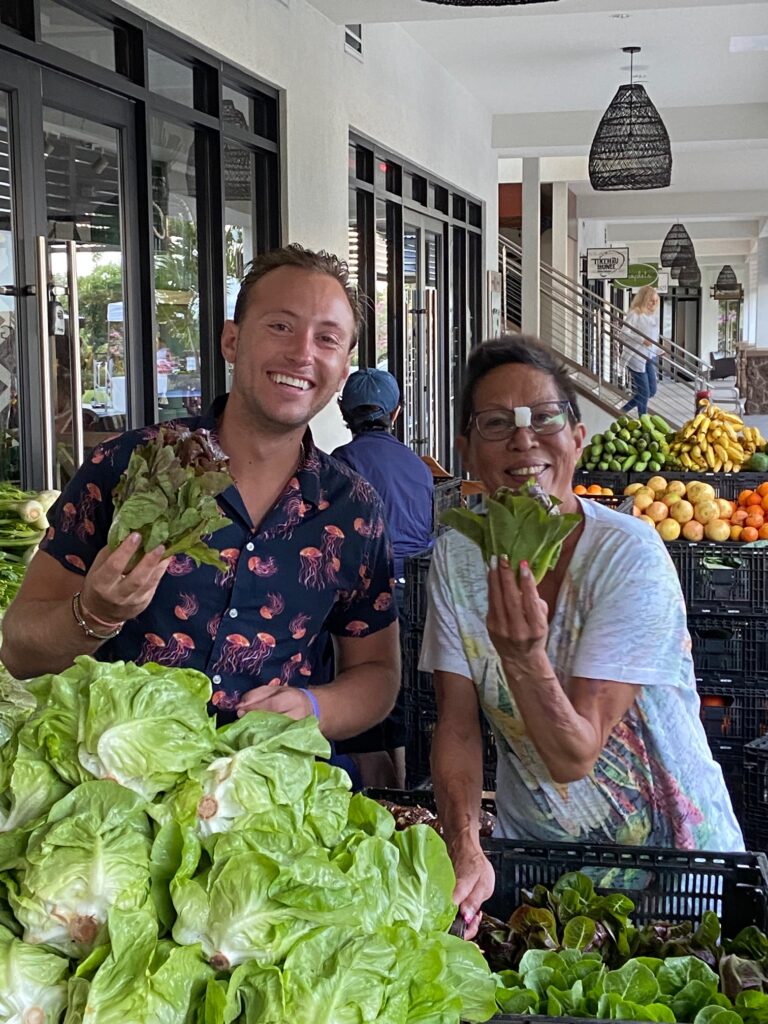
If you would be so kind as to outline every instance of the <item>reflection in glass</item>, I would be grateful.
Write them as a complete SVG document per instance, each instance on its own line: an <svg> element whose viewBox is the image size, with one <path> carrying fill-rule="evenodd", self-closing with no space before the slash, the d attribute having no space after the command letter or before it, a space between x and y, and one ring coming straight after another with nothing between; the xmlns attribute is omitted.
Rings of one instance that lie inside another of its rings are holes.
<svg viewBox="0 0 768 1024"><path fill-rule="evenodd" d="M226 317L232 320L241 281L254 254L255 226L253 212L253 199L255 187L255 156L253 152L225 138L224 145L225 229L226 267ZM231 364L227 363L227 391L231 385Z"/></svg>
<svg viewBox="0 0 768 1024"><path fill-rule="evenodd" d="M158 95L189 107L194 107L194 73L192 68L157 51L148 49L148 81L149 89Z"/></svg>
<svg viewBox="0 0 768 1024"><path fill-rule="evenodd" d="M253 128L252 108L254 104L249 96L224 84L222 88L222 118L225 122L229 121L228 111L235 111L237 119L232 117L232 123L237 123L241 128Z"/></svg>
<svg viewBox="0 0 768 1024"><path fill-rule="evenodd" d="M375 244L375 312L376 328L375 351L375 364L378 368L387 370L389 363L388 300L390 261L386 219L386 202L376 200L375 208L376 213Z"/></svg>
<svg viewBox="0 0 768 1024"><path fill-rule="evenodd" d="M358 211L357 194L354 189L350 189L348 201L348 253L349 283L354 289L359 289L359 270L361 235L358 220ZM359 345L356 345L353 351L351 365L352 370L359 368Z"/></svg>
<svg viewBox="0 0 768 1024"><path fill-rule="evenodd" d="M111 27L103 25L51 0L40 0L41 40L91 62L112 71L116 70L114 32Z"/></svg>
<svg viewBox="0 0 768 1024"><path fill-rule="evenodd" d="M199 412L201 404L198 250L194 130L156 117L152 122L151 154L152 158L153 260L154 268L158 417L164 420Z"/></svg>
<svg viewBox="0 0 768 1024"><path fill-rule="evenodd" d="M12 295L0 295L0 480L20 483L19 414L18 401L16 298ZM13 239L14 228L12 203L9 120L7 94L0 92L0 286L12 287L16 285Z"/></svg>
<svg viewBox="0 0 768 1024"><path fill-rule="evenodd" d="M420 234L418 227L407 224L403 225L403 285L404 307L404 379L402 383L404 428L404 442L415 451L421 454L423 439L420 435L421 420L419 373L420 345L420 308L418 287Z"/></svg>
<svg viewBox="0 0 768 1024"><path fill-rule="evenodd" d="M77 467L78 456L75 445L74 418L81 415L86 453L102 440L125 428L127 421L127 343L123 309L122 197L120 188L119 135L117 129L46 106L43 120L50 302L49 307L49 335L54 373L54 416L58 486L65 484ZM69 273L76 275L79 324L70 323ZM79 352L80 394L74 394L78 376L73 370L73 349ZM73 242L75 267L70 266Z"/></svg>

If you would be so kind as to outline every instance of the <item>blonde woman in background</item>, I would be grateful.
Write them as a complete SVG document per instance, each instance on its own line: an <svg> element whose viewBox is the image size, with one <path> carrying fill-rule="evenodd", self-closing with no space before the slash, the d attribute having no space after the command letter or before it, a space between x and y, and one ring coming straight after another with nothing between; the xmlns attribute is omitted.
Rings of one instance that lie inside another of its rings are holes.
<svg viewBox="0 0 768 1024"><path fill-rule="evenodd" d="M657 390L657 356L661 349L658 344L660 335L659 314L659 294L652 285L641 287L633 298L620 335L623 346L624 363L629 373L632 386L632 396L621 411L627 412L636 407L640 416L646 412L649 399L655 395Z"/></svg>

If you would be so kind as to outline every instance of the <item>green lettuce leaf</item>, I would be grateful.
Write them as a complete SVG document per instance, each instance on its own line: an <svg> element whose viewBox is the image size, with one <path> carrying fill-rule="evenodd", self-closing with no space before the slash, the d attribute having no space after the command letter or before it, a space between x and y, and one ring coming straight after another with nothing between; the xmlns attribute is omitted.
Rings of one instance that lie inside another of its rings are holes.
<svg viewBox="0 0 768 1024"><path fill-rule="evenodd" d="M0 925L0 1021L17 1022L24 1024L57 1024L67 1002L66 976L69 970L68 961L59 955L21 941L5 928Z"/></svg>
<svg viewBox="0 0 768 1024"><path fill-rule="evenodd" d="M33 830L29 837L26 868L15 873L15 885L9 884L9 900L17 918L24 927L24 941L35 944L45 943L70 956L82 957L103 940L108 913L112 908L135 909L145 904L149 891L150 825L139 796L113 782L105 780L85 783L75 789L52 807L45 822Z"/></svg>

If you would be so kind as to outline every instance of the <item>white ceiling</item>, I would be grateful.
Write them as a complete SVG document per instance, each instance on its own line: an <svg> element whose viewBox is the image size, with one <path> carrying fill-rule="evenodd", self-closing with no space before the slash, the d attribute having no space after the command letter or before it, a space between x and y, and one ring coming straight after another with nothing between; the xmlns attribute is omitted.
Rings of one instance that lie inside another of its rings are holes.
<svg viewBox="0 0 768 1024"><path fill-rule="evenodd" d="M599 119L619 85L629 81L629 62L621 47L633 44L643 48L635 58L635 70L668 126L673 148L672 188L644 193L594 193L586 180L571 179L572 188L579 196L579 215L608 220L615 241L633 241L637 222L658 223L659 241L667 231L670 216L680 213L694 238L706 239L708 222L728 220L736 237L701 247L721 246L711 260L743 254L745 244L768 219L768 49L732 54L731 37L768 37L768 0L565 0L505 8L449 8L426 0L311 0L326 16L340 24L398 22L494 115L493 143L501 159L533 155L585 157Z"/></svg>

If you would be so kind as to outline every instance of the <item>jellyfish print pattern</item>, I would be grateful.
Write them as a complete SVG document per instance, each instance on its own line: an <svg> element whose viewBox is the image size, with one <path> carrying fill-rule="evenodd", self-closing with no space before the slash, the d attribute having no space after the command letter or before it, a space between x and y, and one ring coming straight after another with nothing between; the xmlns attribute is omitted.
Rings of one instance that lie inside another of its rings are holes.
<svg viewBox="0 0 768 1024"><path fill-rule="evenodd" d="M154 662L159 663L158 659L166 645L165 640L157 634L151 633L146 633L144 637L144 642L136 659L136 664L143 664L149 662Z"/></svg>
<svg viewBox="0 0 768 1024"><path fill-rule="evenodd" d="M191 556L185 555L174 555L168 561L167 574L177 577L189 574L195 569L195 564Z"/></svg>
<svg viewBox="0 0 768 1024"><path fill-rule="evenodd" d="M193 617L199 610L199 601L195 594L179 593L179 602L174 609L174 615L178 618L186 621Z"/></svg>
<svg viewBox="0 0 768 1024"><path fill-rule="evenodd" d="M219 552L220 556L226 564L226 569L217 571L215 578L215 583L221 587L232 587L236 572L237 564L240 554L240 549L236 548L226 548Z"/></svg>
<svg viewBox="0 0 768 1024"><path fill-rule="evenodd" d="M178 667L188 660L195 647L194 641L186 634L178 632L179 633L173 633L156 659L157 663L170 667Z"/></svg>
<svg viewBox="0 0 768 1024"><path fill-rule="evenodd" d="M370 502L374 493L371 487L365 479L357 474L352 474L352 484L350 494L351 498L356 501Z"/></svg>
<svg viewBox="0 0 768 1024"><path fill-rule="evenodd" d="M324 526L322 543L323 565L324 576L328 584L333 584L337 583L337 574L341 564L340 555L344 543L345 535L341 529L333 524Z"/></svg>
<svg viewBox="0 0 768 1024"><path fill-rule="evenodd" d="M288 540L292 538L294 528L301 520L305 513L306 507L302 499L298 478L293 477L289 482L280 501L280 507L285 516L283 520L264 534L265 539L279 538Z"/></svg>
<svg viewBox="0 0 768 1024"><path fill-rule="evenodd" d="M213 639L215 639L221 623L222 617L222 613L217 613L206 623L206 633Z"/></svg>
<svg viewBox="0 0 768 1024"><path fill-rule="evenodd" d="M298 580L300 584L310 589L324 589L325 583L323 569L323 553L321 549L314 547L305 547L300 550L299 555L300 564Z"/></svg>
<svg viewBox="0 0 768 1024"><path fill-rule="evenodd" d="M223 690L215 690L212 695L211 700L211 704L218 709L227 710L232 710L236 709L240 701L241 695L239 691L235 691L228 693Z"/></svg>
<svg viewBox="0 0 768 1024"><path fill-rule="evenodd" d="M96 508L102 501L101 490L96 484L89 482L81 498L77 512L75 531L76 536L82 541L86 541L95 534L94 516Z"/></svg>
<svg viewBox="0 0 768 1024"><path fill-rule="evenodd" d="M293 677L299 669L302 659L302 653L296 653L289 659L282 664L280 672L280 677L279 681L281 685L288 685Z"/></svg>
<svg viewBox="0 0 768 1024"><path fill-rule="evenodd" d="M251 641L241 634L232 634L227 636L223 644L221 653L213 668L213 672L234 675L241 674L256 675L274 648L276 643L275 637L270 634L262 632L257 634Z"/></svg>
<svg viewBox="0 0 768 1024"><path fill-rule="evenodd" d="M62 533L67 533L74 527L77 512L77 508L73 503L68 502L63 505L60 523L60 529Z"/></svg>
<svg viewBox="0 0 768 1024"><path fill-rule="evenodd" d="M271 619L280 614L285 609L285 600L282 594L269 592L265 604L260 607L260 615L266 619Z"/></svg>
<svg viewBox="0 0 768 1024"><path fill-rule="evenodd" d="M265 559L258 556L253 556L248 559L247 565L248 569L256 575L265 578L276 574L278 570L278 566L272 555Z"/></svg>
<svg viewBox="0 0 768 1024"><path fill-rule="evenodd" d="M390 608L392 601L392 594L389 592L382 592L375 598L373 605L375 611L385 611Z"/></svg>
<svg viewBox="0 0 768 1024"><path fill-rule="evenodd" d="M345 630L353 637L361 637L370 629L369 624L360 620L354 620L345 626Z"/></svg>
<svg viewBox="0 0 768 1024"><path fill-rule="evenodd" d="M288 628L293 639L302 639L306 634L306 629L311 617L304 613L299 613L290 620Z"/></svg>

